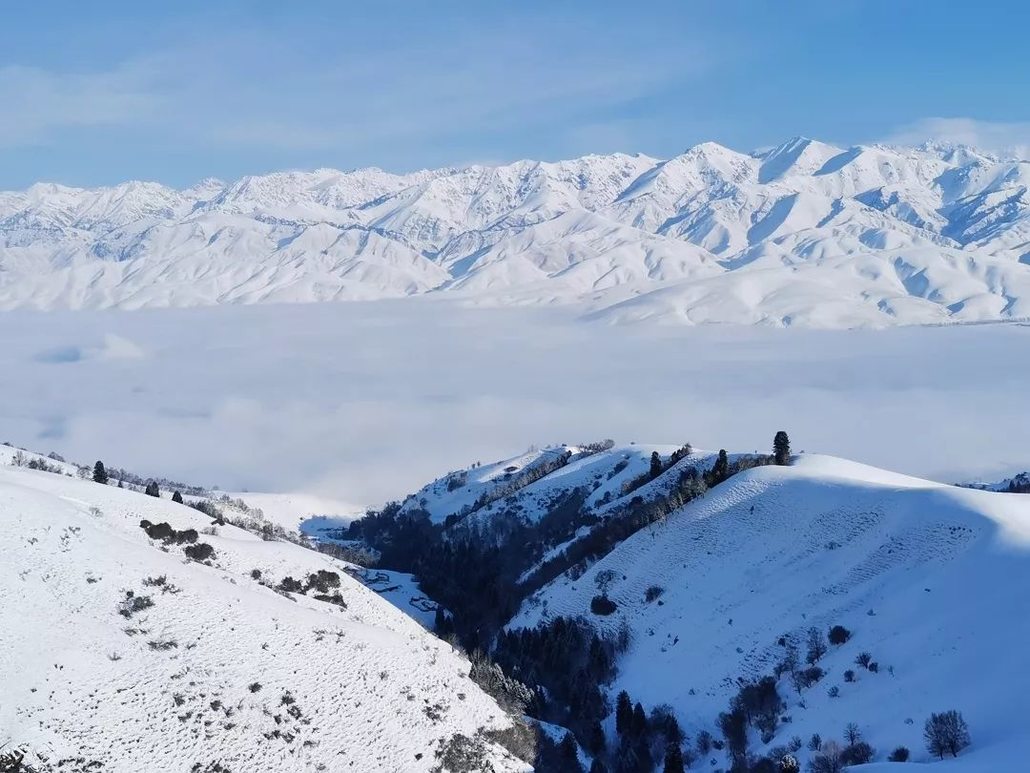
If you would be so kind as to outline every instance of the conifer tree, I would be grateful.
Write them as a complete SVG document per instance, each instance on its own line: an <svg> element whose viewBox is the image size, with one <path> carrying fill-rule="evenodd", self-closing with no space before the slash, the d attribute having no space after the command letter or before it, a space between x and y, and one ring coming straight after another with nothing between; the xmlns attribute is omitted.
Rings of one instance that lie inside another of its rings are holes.
<svg viewBox="0 0 1030 773"><path fill-rule="evenodd" d="M160 497L160 491L158 485L155 481L151 481L147 483L144 493L149 496L156 497Z"/></svg>
<svg viewBox="0 0 1030 773"><path fill-rule="evenodd" d="M183 504L183 497L179 491L175 491L172 496L172 501L176 503Z"/></svg>
<svg viewBox="0 0 1030 773"><path fill-rule="evenodd" d="M652 453L650 460L650 477L652 480L658 477L662 471L662 464L661 459L657 451Z"/></svg>
<svg viewBox="0 0 1030 773"><path fill-rule="evenodd" d="M624 690L617 695L616 708L616 728L617 732L620 736L624 736L631 731L633 723L633 708L628 693Z"/></svg>
<svg viewBox="0 0 1030 773"><path fill-rule="evenodd" d="M685 773L684 761L679 744L675 743L670 743L667 747L664 760L663 773Z"/></svg>
<svg viewBox="0 0 1030 773"><path fill-rule="evenodd" d="M781 430L776 433L774 440L774 453L775 463L781 466L785 466L789 464L791 454L789 438L785 431Z"/></svg>
<svg viewBox="0 0 1030 773"><path fill-rule="evenodd" d="M93 481L105 485L109 482L109 477L105 467L102 461L98 460L95 464L93 471Z"/></svg>

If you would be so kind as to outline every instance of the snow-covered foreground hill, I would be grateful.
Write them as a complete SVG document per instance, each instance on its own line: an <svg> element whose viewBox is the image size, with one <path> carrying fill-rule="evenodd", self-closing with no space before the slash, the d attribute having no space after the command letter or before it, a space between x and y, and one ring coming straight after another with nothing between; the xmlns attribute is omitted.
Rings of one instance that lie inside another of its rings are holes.
<svg viewBox="0 0 1030 773"><path fill-rule="evenodd" d="M614 322L648 320L692 324L711 322L839 327L1008 319L1030 317L1030 162L948 145L839 147L795 137L770 150L742 153L708 142L667 160L625 154L593 155L561 162L521 161L506 165L439 169L399 175L376 169L277 173L225 183L210 179L183 191L148 182L129 182L109 188L83 189L40 183L24 191L0 193L0 308L122 308L394 298L427 293L455 293L468 302L496 305L588 302L595 317Z"/></svg>
<svg viewBox="0 0 1030 773"><path fill-rule="evenodd" d="M0 465L0 746L29 749L29 757L41 770L166 771L428 771L448 759L437 755L459 736L482 739L478 731L510 727L507 715L469 679L469 663L410 619L348 576L340 562L288 542L270 542L229 525L213 527L208 517L182 505L60 474ZM332 572L327 587L286 594L274 590L289 576L302 582L317 572ZM494 742L483 742L481 752L499 771L528 769ZM169 524L176 533L197 531L179 542L144 532L140 521ZM214 555L189 559L185 550L208 544Z"/></svg>
<svg viewBox="0 0 1030 773"><path fill-rule="evenodd" d="M846 724L854 722L881 762L899 744L910 748L914 762L930 762L922 740L923 723L932 712L960 710L968 723L973 745L954 762L940 763L940 770L1021 771L1030 755L1030 738L1025 721L1030 705L1025 659L1030 633L1026 588L1030 586L1030 496L976 491L929 482L830 457L802 455L792 467L767 466L741 472L663 519L635 533L585 571L567 572L528 598L507 627L511 630L540 625L561 616L586 618L597 630L615 634L625 623L632 639L608 693L624 690L648 708L668 703L691 738L704 729L720 736L715 721L744 681L772 674L787 652L783 642L796 641L804 658L808 630L843 625L852 633L846 644L832 645L818 663L826 675L798 693L785 672L777 682L786 704L774 736L764 743L752 729L749 750L758 755L797 736L806 744L812 734L840 741ZM617 607L609 617L591 612L591 601L599 592L598 576L608 577L607 594ZM714 751L699 757L698 770L723 763L724 753ZM861 652L869 652L876 671L855 664ZM804 747L797 754L803 761L815 755ZM606 731L614 736L614 717L607 718Z"/></svg>

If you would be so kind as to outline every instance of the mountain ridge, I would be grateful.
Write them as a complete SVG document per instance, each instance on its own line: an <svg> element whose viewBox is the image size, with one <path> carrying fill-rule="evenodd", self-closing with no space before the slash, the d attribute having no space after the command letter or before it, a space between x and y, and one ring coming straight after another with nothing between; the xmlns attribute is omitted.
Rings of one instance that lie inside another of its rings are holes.
<svg viewBox="0 0 1030 773"><path fill-rule="evenodd" d="M0 192L0 309L142 308L240 303L363 300L447 293L476 304L582 304L588 316L618 323L642 321L860 327L1030 318L1030 162L945 143L840 147L797 136L772 149L743 153L707 141L665 161L641 154L611 153L553 162L528 160L396 174L376 168L277 172L224 183L209 178L182 190L139 180L91 190L40 182L21 192Z"/></svg>

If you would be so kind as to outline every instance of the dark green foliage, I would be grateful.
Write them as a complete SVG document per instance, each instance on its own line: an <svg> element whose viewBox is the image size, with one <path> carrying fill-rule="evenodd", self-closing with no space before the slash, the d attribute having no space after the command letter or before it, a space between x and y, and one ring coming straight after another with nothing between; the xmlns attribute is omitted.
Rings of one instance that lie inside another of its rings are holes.
<svg viewBox="0 0 1030 773"><path fill-rule="evenodd" d="M712 468L706 474L706 484L710 487L720 484L730 476L730 471L728 459L725 449L720 449L717 459Z"/></svg>
<svg viewBox="0 0 1030 773"><path fill-rule="evenodd" d="M633 708L627 691L622 691L617 695L616 708L616 731L621 736L629 733L632 726L633 716Z"/></svg>
<svg viewBox="0 0 1030 773"><path fill-rule="evenodd" d="M679 744L674 743L670 743L666 749L663 767L663 773L685 773L684 759Z"/></svg>
<svg viewBox="0 0 1030 773"><path fill-rule="evenodd" d="M771 676L765 676L755 682L744 684L731 702L731 712L743 714L748 725L755 727L764 735L772 735L775 731L784 703L777 690L776 679Z"/></svg>
<svg viewBox="0 0 1030 773"><path fill-rule="evenodd" d="M195 561L202 562L214 558L215 554L214 548L209 543L197 543L187 546L184 550L185 555Z"/></svg>
<svg viewBox="0 0 1030 773"><path fill-rule="evenodd" d="M281 590L288 593L304 593L305 589L304 584L291 576L285 576L280 582L278 587Z"/></svg>
<svg viewBox="0 0 1030 773"><path fill-rule="evenodd" d="M664 592L663 586L653 585L647 588L645 592L645 601L649 603L653 602L659 598Z"/></svg>
<svg viewBox="0 0 1030 773"><path fill-rule="evenodd" d="M649 475L652 480L658 477L662 472L662 463L661 458L657 451L656 451L651 454L650 462Z"/></svg>
<svg viewBox="0 0 1030 773"><path fill-rule="evenodd" d="M903 746L898 746L892 751L888 757L888 761L895 762L905 762L910 758L910 753L907 747Z"/></svg>
<svg viewBox="0 0 1030 773"><path fill-rule="evenodd" d="M924 738L928 752L943 759L945 754L951 754L954 758L962 750L969 746L970 742L968 727L960 712L952 709L944 712L931 714L924 727Z"/></svg>
<svg viewBox="0 0 1030 773"><path fill-rule="evenodd" d="M307 586L306 590L315 590L320 593L325 594L329 593L331 589L339 588L341 584L340 575L335 572L324 570L318 570L318 572L309 574L307 581Z"/></svg>
<svg viewBox="0 0 1030 773"><path fill-rule="evenodd" d="M839 625L834 625L830 630L828 636L829 643L838 646L847 642L851 636L851 632L843 626Z"/></svg>
<svg viewBox="0 0 1030 773"><path fill-rule="evenodd" d="M166 522L154 524L145 519L140 521L140 526L150 538L161 542L166 545L173 544L192 544L198 540L200 534L194 529L176 530Z"/></svg>
<svg viewBox="0 0 1030 773"><path fill-rule="evenodd" d="M791 455L790 442L787 433L781 430L777 432L774 438L774 451L775 465L784 466L789 464Z"/></svg>
<svg viewBox="0 0 1030 773"><path fill-rule="evenodd" d="M600 688L613 677L617 643L599 638L590 626L582 621L559 617L535 629L523 629L499 632L493 654L496 663L511 677L527 685L545 688L527 710L531 716L570 728L579 738L587 739L595 724L607 716L608 707Z"/></svg>
<svg viewBox="0 0 1030 773"><path fill-rule="evenodd" d="M149 496L154 497L160 497L160 492L159 487L156 481L151 480L146 485L144 493Z"/></svg>
<svg viewBox="0 0 1030 773"><path fill-rule="evenodd" d="M595 614L605 616L612 614L617 608L616 603L604 595L596 595L591 599L590 610Z"/></svg>
<svg viewBox="0 0 1030 773"><path fill-rule="evenodd" d="M172 502L180 504L183 504L183 499L182 495L179 491L175 491L172 496Z"/></svg>
<svg viewBox="0 0 1030 773"><path fill-rule="evenodd" d="M741 708L734 708L729 712L720 713L718 720L719 727L723 735L731 760L734 765L747 762L747 716Z"/></svg>
<svg viewBox="0 0 1030 773"><path fill-rule="evenodd" d="M109 477L105 467L102 461L98 460L94 466L92 477L94 482L107 485Z"/></svg>
<svg viewBox="0 0 1030 773"><path fill-rule="evenodd" d="M871 761L874 755L874 751L872 747L864 741L859 740L846 747L841 753L841 758L844 765L860 765Z"/></svg>

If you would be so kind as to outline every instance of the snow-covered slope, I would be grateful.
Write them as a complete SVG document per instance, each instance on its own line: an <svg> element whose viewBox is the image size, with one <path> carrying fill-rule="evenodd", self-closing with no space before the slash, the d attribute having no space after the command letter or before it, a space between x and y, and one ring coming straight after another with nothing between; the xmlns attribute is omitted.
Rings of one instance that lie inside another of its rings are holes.
<svg viewBox="0 0 1030 773"><path fill-rule="evenodd" d="M187 771L429 770L442 762L435 753L458 733L473 738L480 728L504 728L510 723L503 711L468 679L469 663L414 622L348 576L338 561L287 542L268 541L228 525L211 530L209 518L191 508L63 474L0 465L0 739L11 748L25 747L42 770ZM143 519L181 531L194 528L215 553L207 562L191 561L184 553L185 545L151 540L139 525ZM272 589L288 576L301 580L320 570L339 574L338 598L314 599L315 591L287 595ZM528 768L490 742L484 751L499 771ZM5 448L0 464L9 465Z"/></svg>
<svg viewBox="0 0 1030 773"><path fill-rule="evenodd" d="M778 683L791 718L768 744L751 734L751 751L762 752L795 736L839 740L846 724L856 722L882 762L897 744L911 748L914 761L928 760L922 740L923 721L933 712L957 708L968 721L974 745L954 765L942 764L942 770L1020 770L1030 751L1025 719L1030 709L1024 659L1030 636L1026 589L1030 584L1030 496L977 491L924 481L829 457L802 455L792 467L761 467L741 472L666 518L636 533L575 579L563 575L528 598L508 628L530 627L557 616L583 616L600 629L615 632L625 622L631 633L630 649L620 658L612 694L623 688L647 707L669 704L690 734L706 728L718 736L714 721L738 689L738 680L770 675L785 653L780 637L804 644L807 629L843 625L853 632L848 643L831 647L819 663L827 675L798 695L785 674ZM618 607L609 618L591 613L591 598L599 592L593 577L605 570L612 570L608 594ZM863 650L879 665L877 673L854 665ZM844 679L848 669L857 672L854 681Z"/></svg>
<svg viewBox="0 0 1030 773"><path fill-rule="evenodd" d="M1030 317L1030 163L949 145L839 147L795 137L767 152L739 153L709 141L667 160L625 154L595 155L555 163L531 161L394 175L377 169L278 173L225 183L209 180L180 192L154 183L131 182L97 190L40 183L20 192L0 192L0 308L130 308L228 303L301 302L399 297L444 291L486 304L587 303L594 314L609 321L725 322L836 327L988 320Z"/></svg>

